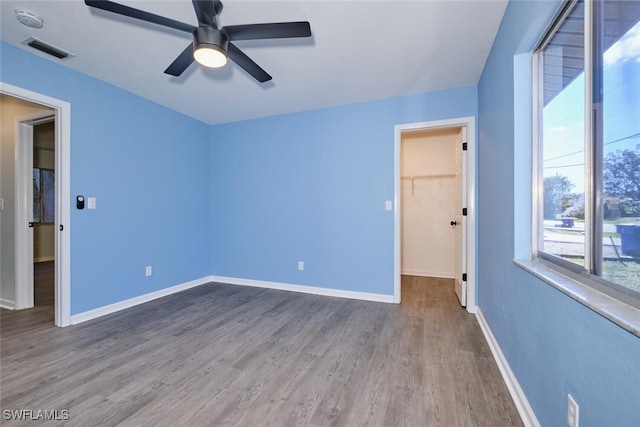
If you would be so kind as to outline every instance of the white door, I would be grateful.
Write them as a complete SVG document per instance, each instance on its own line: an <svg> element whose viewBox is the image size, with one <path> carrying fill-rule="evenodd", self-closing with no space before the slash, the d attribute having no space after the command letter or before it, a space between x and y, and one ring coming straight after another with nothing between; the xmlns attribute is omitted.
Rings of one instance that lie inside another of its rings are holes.
<svg viewBox="0 0 640 427"><path fill-rule="evenodd" d="M34 117L30 117L19 121L18 125L16 165L16 184L15 249L15 278L16 282L15 293L15 309L22 309L34 307L33 246L33 150L33 129L34 123L41 119L42 112ZM52 113L45 113L48 117Z"/></svg>
<svg viewBox="0 0 640 427"><path fill-rule="evenodd" d="M467 283L466 279L467 253L467 216L463 214L463 209L466 209L467 192L466 189L466 173L467 151L463 149L463 143L467 142L466 127L461 127L460 133L459 143L456 144L456 187L460 189L460 193L456 205L456 214L454 219L451 224L455 229L455 250L456 254L455 261L455 292L462 306L467 306Z"/></svg>

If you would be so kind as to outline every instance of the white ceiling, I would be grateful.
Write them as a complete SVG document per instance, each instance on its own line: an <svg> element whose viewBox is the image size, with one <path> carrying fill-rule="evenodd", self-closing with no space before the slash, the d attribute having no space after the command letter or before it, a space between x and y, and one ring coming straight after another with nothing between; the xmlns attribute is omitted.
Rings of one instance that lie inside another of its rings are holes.
<svg viewBox="0 0 640 427"><path fill-rule="evenodd" d="M265 22L310 21L312 38L235 42L237 46L274 77L272 81L261 85L232 62L222 69L207 69L194 63L179 77L168 76L162 72L192 40L189 34L90 8L80 0L53 1L49 0L29 1L0 0L0 33L2 40L38 55L97 78L210 124L215 124L477 84L506 7L508 0L336 1L261 1L227 0L219 20L221 26ZM117 2L193 25L198 23L190 0L139 1L123 0ZM30 36L72 53L72 58L59 60L21 44ZM43 29L33 29L19 23L13 11L19 8L30 10L45 19Z"/></svg>

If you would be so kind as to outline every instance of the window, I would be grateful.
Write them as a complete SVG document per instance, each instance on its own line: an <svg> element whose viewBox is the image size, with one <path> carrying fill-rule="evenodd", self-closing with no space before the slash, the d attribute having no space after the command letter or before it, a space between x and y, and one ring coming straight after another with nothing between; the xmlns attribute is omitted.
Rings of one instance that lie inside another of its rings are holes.
<svg viewBox="0 0 640 427"><path fill-rule="evenodd" d="M33 211L34 223L53 223L55 219L55 175L53 170L40 168L33 168Z"/></svg>
<svg viewBox="0 0 640 427"><path fill-rule="evenodd" d="M538 122L537 188L543 189L538 193L537 256L586 277L600 288L636 305L640 297L640 1L582 0L568 3L536 52L538 68L537 77Z"/></svg>

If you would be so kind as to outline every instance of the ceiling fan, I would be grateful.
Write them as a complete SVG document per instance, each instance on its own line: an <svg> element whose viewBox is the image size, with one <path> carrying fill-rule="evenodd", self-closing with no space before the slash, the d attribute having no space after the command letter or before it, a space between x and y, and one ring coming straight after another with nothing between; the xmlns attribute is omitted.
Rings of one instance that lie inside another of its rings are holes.
<svg viewBox="0 0 640 427"><path fill-rule="evenodd" d="M192 0L198 22L197 27L168 18L110 1L98 0L85 0L85 5L114 13L190 33L193 35L193 41L168 67L164 72L169 75L178 76L182 74L194 60L205 66L215 68L225 66L228 57L258 81L263 83L272 79L270 75L237 47L232 41L266 39L306 37L311 37L310 23L305 21L294 22L251 24L219 27L217 18L223 7L222 2L218 0Z"/></svg>

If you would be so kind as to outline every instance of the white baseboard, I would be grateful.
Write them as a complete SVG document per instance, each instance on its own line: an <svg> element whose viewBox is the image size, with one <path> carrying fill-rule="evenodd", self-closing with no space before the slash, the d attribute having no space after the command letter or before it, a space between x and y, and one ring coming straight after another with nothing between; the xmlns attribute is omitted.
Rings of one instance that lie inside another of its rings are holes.
<svg viewBox="0 0 640 427"><path fill-rule="evenodd" d="M198 279L168 288L163 289L136 297L74 315L71 316L70 323L74 325L103 316L141 304L166 296L208 283L212 281L209 276L204 278Z"/></svg>
<svg viewBox="0 0 640 427"><path fill-rule="evenodd" d="M70 323L73 325L97 318L172 294L211 282L217 282L238 285L273 289L319 295L379 302L389 303L393 303L393 295L378 294L332 289L255 280L216 276L209 276L189 282L136 297L74 315L71 316Z"/></svg>
<svg viewBox="0 0 640 427"><path fill-rule="evenodd" d="M211 281L236 285L265 288L295 292L326 296L388 303L393 303L393 295L378 294L317 287L302 285L287 284L283 283L246 279L218 276L210 276L209 278Z"/></svg>
<svg viewBox="0 0 640 427"><path fill-rule="evenodd" d="M541 427L534 412L510 367L501 349L479 307L477 307L475 313L479 324L494 357L512 398L523 422L526 427Z"/></svg>
<svg viewBox="0 0 640 427"><path fill-rule="evenodd" d="M4 298L0 298L0 308L6 308L4 309L14 310L15 308L15 303L13 300L9 300Z"/></svg>
<svg viewBox="0 0 640 427"><path fill-rule="evenodd" d="M54 256L50 256L46 257L34 258L34 263L46 262L53 261L55 260Z"/></svg>
<svg viewBox="0 0 640 427"><path fill-rule="evenodd" d="M454 279L456 275L447 273L419 270L402 269L401 274L403 275L407 275L423 277L441 278L450 279Z"/></svg>

